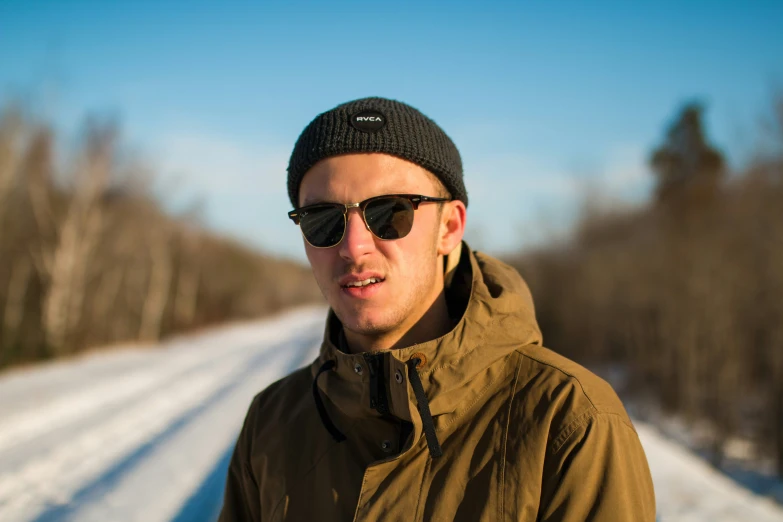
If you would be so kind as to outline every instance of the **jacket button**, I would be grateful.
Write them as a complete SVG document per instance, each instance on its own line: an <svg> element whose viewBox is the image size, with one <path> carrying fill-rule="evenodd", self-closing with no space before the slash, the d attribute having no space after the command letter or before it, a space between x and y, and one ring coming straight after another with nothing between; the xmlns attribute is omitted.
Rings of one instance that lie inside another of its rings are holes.
<svg viewBox="0 0 783 522"><path fill-rule="evenodd" d="M392 445L391 441L387 440L383 440L381 444L381 448L384 452L388 452L387 453L392 451Z"/></svg>
<svg viewBox="0 0 783 522"><path fill-rule="evenodd" d="M396 370L395 375L395 379L398 384L401 384L403 381L403 376L401 371L400 370Z"/></svg>
<svg viewBox="0 0 783 522"><path fill-rule="evenodd" d="M361 364L357 363L356 363L354 367L355 374L362 375L363 371Z"/></svg>

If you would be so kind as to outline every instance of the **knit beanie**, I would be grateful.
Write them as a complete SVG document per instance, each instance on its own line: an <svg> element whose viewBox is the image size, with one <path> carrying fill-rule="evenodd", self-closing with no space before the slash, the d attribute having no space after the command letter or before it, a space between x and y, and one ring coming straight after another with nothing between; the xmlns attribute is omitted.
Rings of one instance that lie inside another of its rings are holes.
<svg viewBox="0 0 783 522"><path fill-rule="evenodd" d="M398 101L377 97L370 97L347 102L317 116L301 133L294 147L288 166L288 193L294 208L298 207L299 187L306 172L321 159L332 156L353 153L384 153L408 160L428 170L441 180L454 199L462 201L467 207L468 197L463 181L463 172L460 154L453 142L437 124L415 108Z"/></svg>

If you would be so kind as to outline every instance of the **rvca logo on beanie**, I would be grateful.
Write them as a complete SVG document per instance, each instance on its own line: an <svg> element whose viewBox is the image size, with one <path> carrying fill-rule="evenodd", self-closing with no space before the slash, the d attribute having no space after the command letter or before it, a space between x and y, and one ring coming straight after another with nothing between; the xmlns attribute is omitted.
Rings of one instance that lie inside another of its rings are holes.
<svg viewBox="0 0 783 522"><path fill-rule="evenodd" d="M350 124L356 129L363 132L376 132L384 127L386 123L386 117L380 112L373 110L364 110L350 116Z"/></svg>

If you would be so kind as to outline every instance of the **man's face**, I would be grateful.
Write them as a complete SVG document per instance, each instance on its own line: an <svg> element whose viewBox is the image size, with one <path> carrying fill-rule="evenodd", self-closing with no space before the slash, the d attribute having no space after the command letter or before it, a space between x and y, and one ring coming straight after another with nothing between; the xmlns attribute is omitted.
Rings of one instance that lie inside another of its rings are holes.
<svg viewBox="0 0 783 522"><path fill-rule="evenodd" d="M360 208L348 210L345 234L339 245L328 248L315 248L305 242L306 253L320 289L344 327L362 335L378 335L409 327L419 319L443 289L442 259L438 255L443 249L443 229L437 203L422 203L414 214L413 227L407 236L394 240L380 240L365 227ZM299 200L300 206L321 202L356 203L374 196L389 194L416 194L439 197L437 183L418 165L389 155L375 154L354 154L330 157L320 161L307 172L300 186ZM345 283L377 277L381 282L357 288Z"/></svg>

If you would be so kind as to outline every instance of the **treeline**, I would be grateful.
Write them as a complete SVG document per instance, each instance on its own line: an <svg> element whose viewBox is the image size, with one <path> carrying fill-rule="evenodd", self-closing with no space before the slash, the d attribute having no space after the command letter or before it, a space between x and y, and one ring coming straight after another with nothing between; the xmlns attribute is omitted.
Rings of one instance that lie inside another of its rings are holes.
<svg viewBox="0 0 783 522"><path fill-rule="evenodd" d="M259 317L290 305L321 299L310 271L294 263L265 256L238 243L205 231L192 211L177 216L167 213L151 188L152 173L124 152L114 123L89 120L69 160L62 159L64 144L51 125L39 122L12 107L0 114L0 367L75 353L92 347L133 341L152 342L175 333L229 320Z"/></svg>
<svg viewBox="0 0 783 522"><path fill-rule="evenodd" d="M605 368L611 363L627 372L626 394L660 406L693 422L709 426L710 440L704 443L715 464L721 464L729 439L736 436L752 442L758 456L775 457L779 474L783 477L783 98L766 128L764 153L742 170L730 173L721 154L706 141L700 107L688 104L669 128L660 147L650 154L650 165L657 182L653 201L646 208L629 211L586 211L571 241L524 255L513 261L531 285L546 345L587 365Z"/></svg>

